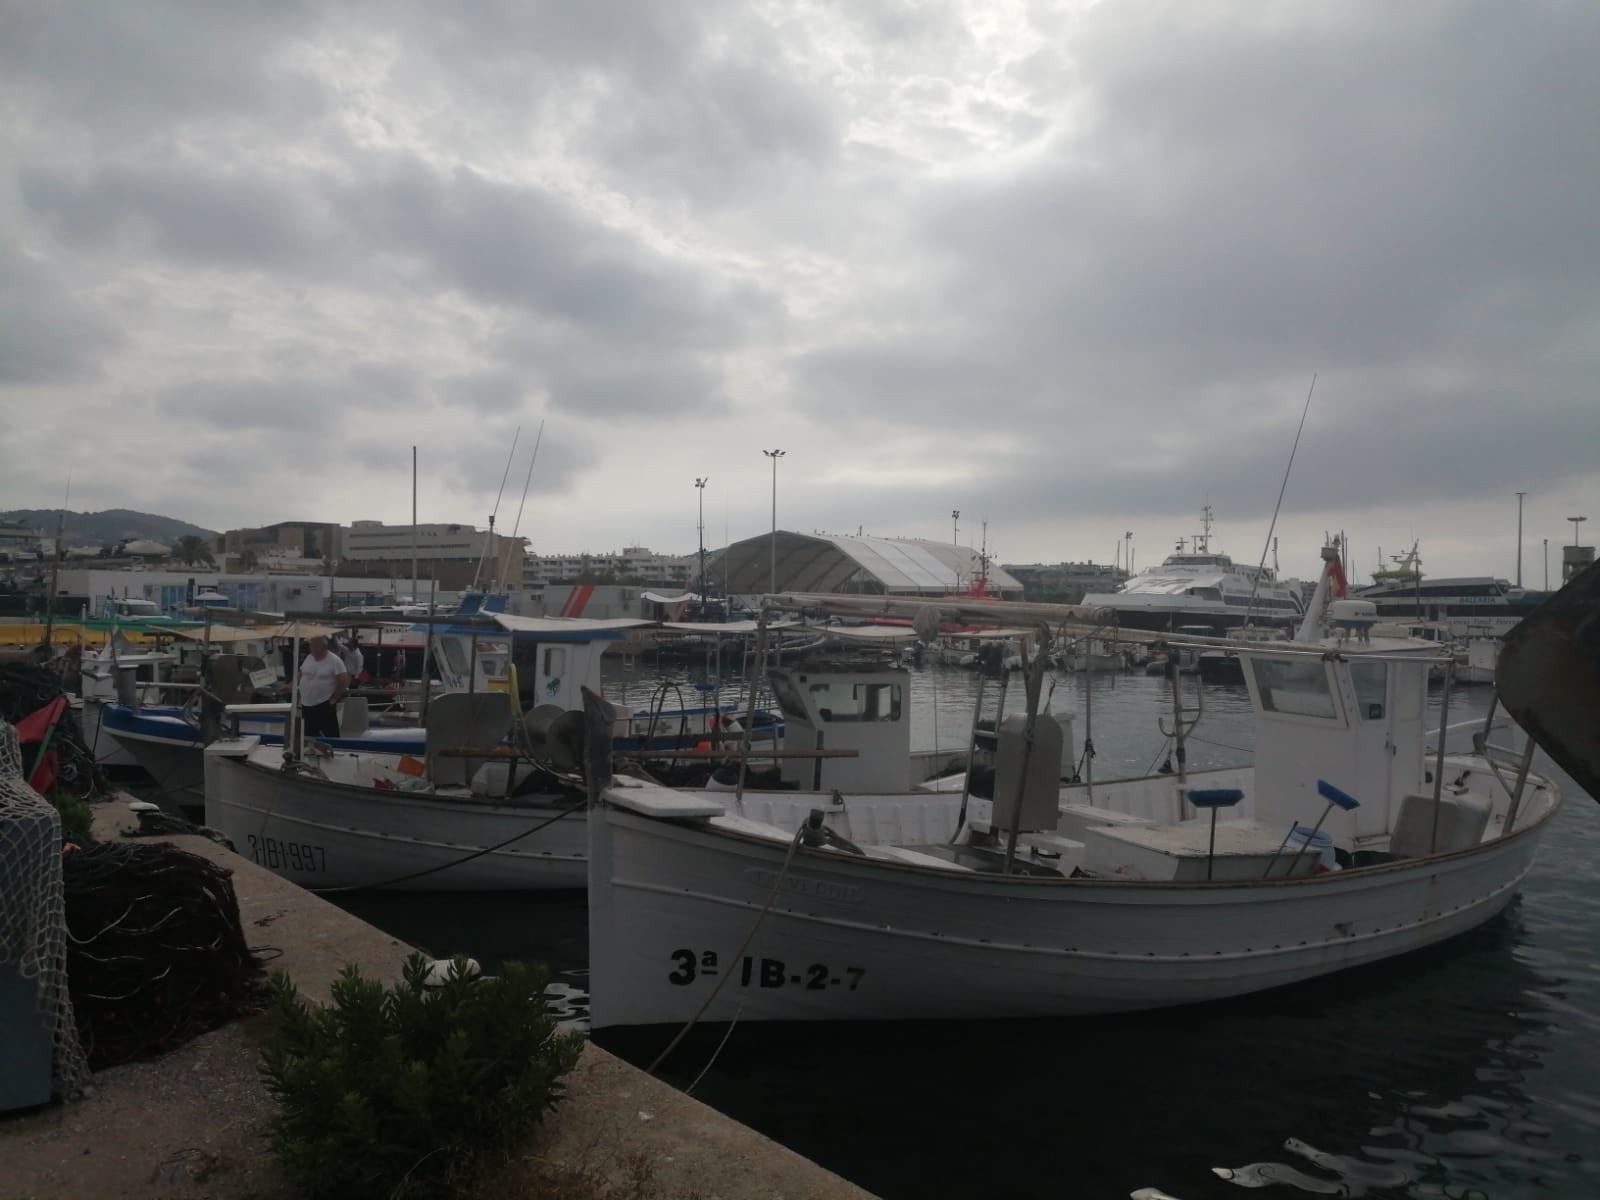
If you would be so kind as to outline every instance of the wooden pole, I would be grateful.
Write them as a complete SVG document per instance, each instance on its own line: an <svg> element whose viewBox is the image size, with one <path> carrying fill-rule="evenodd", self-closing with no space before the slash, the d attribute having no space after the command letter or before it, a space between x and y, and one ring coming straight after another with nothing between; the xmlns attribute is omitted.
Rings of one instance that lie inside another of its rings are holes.
<svg viewBox="0 0 1600 1200"><path fill-rule="evenodd" d="M1445 673L1441 703L1441 715L1438 745L1436 749L1433 786L1433 815L1430 834L1430 854L1436 852L1439 815L1443 783L1443 766L1450 701L1454 677L1454 657L1452 653L1446 660Z"/></svg>
<svg viewBox="0 0 1600 1200"><path fill-rule="evenodd" d="M970 795L978 732L986 681L984 674L980 671L978 675L978 686L975 698L972 721L967 748L967 760L956 830L957 837L965 825Z"/></svg>

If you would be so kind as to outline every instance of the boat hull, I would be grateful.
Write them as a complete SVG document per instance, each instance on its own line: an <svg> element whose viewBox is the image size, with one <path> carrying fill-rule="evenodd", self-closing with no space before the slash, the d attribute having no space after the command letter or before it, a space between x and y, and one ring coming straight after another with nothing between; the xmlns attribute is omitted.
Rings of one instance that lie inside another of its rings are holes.
<svg viewBox="0 0 1600 1200"><path fill-rule="evenodd" d="M98 765L109 772L136 772L141 770L137 760L114 736L102 720L103 703L99 697L85 697L82 702L79 718L80 727Z"/></svg>
<svg viewBox="0 0 1600 1200"><path fill-rule="evenodd" d="M226 743L216 743L205 755L205 823L229 838L241 855L294 883L313 889L390 887L408 891L513 891L582 888L586 884L587 835L585 814L557 796L498 802L465 795L444 799L425 793L333 782L223 753Z"/></svg>
<svg viewBox="0 0 1600 1200"><path fill-rule="evenodd" d="M590 907L591 1025L596 1028L685 1022L702 1011L704 1021L751 1021L1033 1018L1135 1011L1222 999L1304 981L1414 951L1469 930L1500 913L1531 866L1546 813L1532 827L1459 853L1343 872L1264 882L1194 884L982 876L876 862L837 852L799 850L785 868L786 847L737 834L651 818L606 804L592 820Z"/></svg>
<svg viewBox="0 0 1600 1200"><path fill-rule="evenodd" d="M99 709L99 733L96 738L107 736L123 749L154 781L157 791L156 798L169 808L199 808L202 802L204 772L200 731L176 715L138 711L116 704L100 704Z"/></svg>

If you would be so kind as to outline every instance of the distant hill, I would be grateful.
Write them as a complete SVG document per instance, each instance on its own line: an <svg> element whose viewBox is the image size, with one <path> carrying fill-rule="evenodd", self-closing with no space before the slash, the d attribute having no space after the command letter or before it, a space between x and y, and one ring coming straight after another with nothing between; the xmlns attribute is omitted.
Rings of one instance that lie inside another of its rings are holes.
<svg viewBox="0 0 1600 1200"><path fill-rule="evenodd" d="M124 509L112 509L96 512L66 512L63 538L68 546L113 543L126 539L149 540L171 545L183 536L198 536L211 541L218 533L175 518ZM0 521L16 521L30 528L42 531L46 545L54 537L59 509L23 510L0 511Z"/></svg>

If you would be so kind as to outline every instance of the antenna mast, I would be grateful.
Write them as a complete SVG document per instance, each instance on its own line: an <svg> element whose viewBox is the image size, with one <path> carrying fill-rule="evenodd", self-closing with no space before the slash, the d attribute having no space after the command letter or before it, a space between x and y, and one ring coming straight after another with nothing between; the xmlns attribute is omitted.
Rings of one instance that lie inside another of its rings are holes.
<svg viewBox="0 0 1600 1200"><path fill-rule="evenodd" d="M1250 625L1253 614L1253 607L1266 557L1272 542L1276 524L1287 485L1300 438L1302 434L1318 375L1314 373L1308 390L1298 428L1294 439L1277 501L1267 535L1267 539L1252 585L1252 589L1244 621L1245 626Z"/></svg>

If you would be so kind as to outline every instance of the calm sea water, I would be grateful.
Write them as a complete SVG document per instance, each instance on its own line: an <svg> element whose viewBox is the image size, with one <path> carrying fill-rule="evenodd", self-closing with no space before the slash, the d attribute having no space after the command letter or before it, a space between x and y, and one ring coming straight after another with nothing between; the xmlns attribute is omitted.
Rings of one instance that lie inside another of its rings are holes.
<svg viewBox="0 0 1600 1200"><path fill-rule="evenodd" d="M1474 1198L1600 1197L1600 808L1546 763L1568 794L1519 901L1501 918L1454 942L1397 962L1238 1001L1134 1017L1027 1022L736 1028L718 1053L722 1030L694 1031L661 1072L701 1099L890 1200L969 1197L1123 1197L1153 1187L1180 1200L1241 1196L1240 1188L1272 1187L1271 1195ZM577 1022L584 1016L586 932L583 897L419 897L376 895L344 898L350 911L436 955L465 951L489 965L511 958L541 959L556 969L558 1005ZM1073 713L1079 752L1091 717L1097 778L1144 773L1165 755L1157 718L1169 718L1171 696L1158 678L1063 677L1052 696L1052 710ZM969 672L931 667L915 674L914 744L919 748L964 745L977 678ZM1249 762L1252 730L1243 689L1208 687L1188 759L1192 768ZM599 1038L608 1047L646 1066L675 1030ZM610 694L637 699L651 690L650 676L617 671ZM1483 715L1487 691L1456 691L1451 719Z"/></svg>

